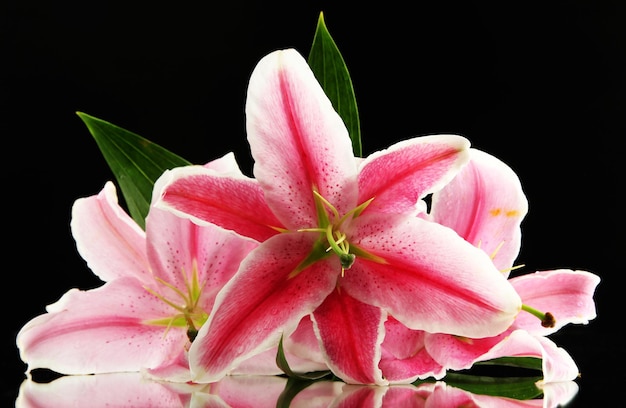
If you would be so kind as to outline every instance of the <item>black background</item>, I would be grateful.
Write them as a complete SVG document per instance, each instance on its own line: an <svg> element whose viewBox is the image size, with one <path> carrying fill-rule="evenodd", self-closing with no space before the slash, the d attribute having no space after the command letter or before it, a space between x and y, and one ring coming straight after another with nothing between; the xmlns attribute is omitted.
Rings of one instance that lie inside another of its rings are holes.
<svg viewBox="0 0 626 408"><path fill-rule="evenodd" d="M470 138L473 146L498 156L518 173L529 201L529 212L523 224L522 250L518 261L529 271L564 267L592 271L603 277L596 293L598 317L586 326L567 327L552 338L571 353L581 371L579 394L570 406L589 406L616 393L620 357L617 347L621 308L617 305L624 262L623 160L626 132L626 3L618 1L482 2L409 2L357 3L353 6L311 1L289 2L206 2L41 2L10 0L0 7L1 40L0 126L2 161L1 181L3 225L2 344L3 400L12 405L25 369L15 348L15 335L21 326L72 287L89 288L100 285L76 252L69 228L71 204L80 197L96 194L112 176L93 139L75 112L80 110L140 134L197 164L233 151L248 175L252 165L245 137L244 101L248 78L258 59L275 49L293 47L308 55L319 12L324 11L326 23L342 52L352 76L360 112L364 155L403 139L427 133L458 133Z"/></svg>

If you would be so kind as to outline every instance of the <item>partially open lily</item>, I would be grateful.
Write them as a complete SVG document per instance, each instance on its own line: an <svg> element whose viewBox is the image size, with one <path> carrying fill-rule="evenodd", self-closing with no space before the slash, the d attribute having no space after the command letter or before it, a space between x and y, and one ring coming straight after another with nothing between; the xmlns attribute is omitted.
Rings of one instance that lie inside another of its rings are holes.
<svg viewBox="0 0 626 408"><path fill-rule="evenodd" d="M257 246L256 242L212 226L200 226L162 210L152 209L147 217L145 233L119 206L114 185L108 181L99 195L78 199L73 206L71 227L79 252L91 269L106 284L93 290L70 289L57 303L47 306L47 313L36 317L26 324L18 334L17 342L22 358L30 368L48 368L63 374L83 374L149 370L153 375L173 380L188 381L190 377L185 351L211 311L217 293L234 274L245 255Z"/></svg>
<svg viewBox="0 0 626 408"><path fill-rule="evenodd" d="M470 368L476 362L500 357L519 356L542 358L544 382L567 381L575 379L578 374L577 366L567 352L546 337L567 324L585 324L596 316L593 294L600 280L598 276L586 271L560 269L526 274L508 279L524 302L524 309L533 313L520 313L509 328L496 336L474 338L410 330L390 320L387 325L392 324L395 331L386 337L382 348L394 350L413 342L423 357L417 359L410 353L404 353L410 357L387 356L382 363L392 378L421 378L432 375L433 361L448 369L458 370ZM495 157L479 150L470 149L471 160L450 183L433 195L432 209L427 218L453 229L469 242L485 251L505 277L509 277L520 249L521 234L520 225L528 210L528 204L517 176L511 168ZM541 323L548 311L553 318L548 325Z"/></svg>
<svg viewBox="0 0 626 408"><path fill-rule="evenodd" d="M191 346L189 357L194 381L216 381L242 361L276 345L282 335L289 335L305 315L312 314L321 347L333 371L346 382L386 384L378 366L384 325L388 312L409 328L473 337L493 336L508 328L521 308L520 298L485 253L459 237L453 230L415 216L426 207L421 199L444 186L468 160L469 143L464 137L449 135L420 137L406 140L367 157L357 165L347 131L304 59L294 49L274 51L259 62L250 79L246 106L248 138L255 163L253 179L239 175L221 176L196 165L167 171L154 186L162 198L156 205L192 219L213 223L262 243L245 258L238 272L217 297L215 309ZM353 320L348 328L342 323Z"/></svg>

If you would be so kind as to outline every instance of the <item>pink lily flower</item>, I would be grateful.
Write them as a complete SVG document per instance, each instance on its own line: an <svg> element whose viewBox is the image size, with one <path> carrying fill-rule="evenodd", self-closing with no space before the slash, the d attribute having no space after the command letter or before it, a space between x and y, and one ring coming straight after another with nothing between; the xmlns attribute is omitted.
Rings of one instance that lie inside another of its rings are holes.
<svg viewBox="0 0 626 408"><path fill-rule="evenodd" d="M470 368L474 363L499 357L518 356L542 358L544 382L570 381L578 376L578 368L569 354L546 337L567 324L586 324L596 316L593 294L599 282L599 276L585 271L555 270L522 275L508 280L520 296L525 308L534 313L520 313L509 328L496 336L477 339L438 333L427 333L400 326L395 329L402 339L420 339L419 348L420 353L431 358L424 360L431 364L433 360L448 369L458 370ZM518 178L511 168L493 156L471 148L471 161L455 178L440 191L433 195L432 208L429 218L436 222L451 227L469 242L482 249L491 256L495 265L508 277L520 250L520 225L527 212L527 201ZM406 370L405 379L412 380L410 374L423 378L432 374L431 365L419 365L414 363L407 368L411 361L390 358L383 361L396 376ZM544 327L536 315L541 315L540 310L549 311L556 320L548 327ZM410 340L398 341L396 337L387 336L382 348L393 346L397 343L410 344Z"/></svg>
<svg viewBox="0 0 626 408"><path fill-rule="evenodd" d="M210 225L200 226L165 211L153 208L147 216L145 233L118 205L114 184L109 181L98 195L76 200L72 210L71 228L79 252L93 272L106 283L102 286L88 291L71 289L55 303L47 307L47 312L32 319L18 333L17 342L22 358L30 368L47 368L65 374L85 374L147 370L150 374L176 381L188 381L190 377L186 354L191 340L208 317L218 292L235 273L241 261L258 243Z"/></svg>
<svg viewBox="0 0 626 408"><path fill-rule="evenodd" d="M156 205L192 219L216 224L262 243L244 259L237 273L216 298L215 309L190 348L189 359L195 382L217 381L246 359L275 346L282 336L290 335L302 318L310 314L328 366L345 382L387 384L378 366L387 313L409 328L472 337L493 336L508 328L521 308L520 298L484 252L465 241L450 229L415 216L426 207L421 199L445 186L467 162L469 142L461 136L445 135L412 138L370 155L357 165L347 131L304 59L294 50L279 50L260 60L250 79L246 106L248 138L254 162L254 179L239 175L225 176L195 165L166 172L156 183L161 199Z"/></svg>

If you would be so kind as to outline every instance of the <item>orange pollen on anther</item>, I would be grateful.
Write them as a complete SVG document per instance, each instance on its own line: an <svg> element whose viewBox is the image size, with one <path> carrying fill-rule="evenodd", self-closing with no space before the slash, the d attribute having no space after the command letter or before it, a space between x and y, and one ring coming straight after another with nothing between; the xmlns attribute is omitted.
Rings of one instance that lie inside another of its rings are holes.
<svg viewBox="0 0 626 408"><path fill-rule="evenodd" d="M495 216L503 215L507 217L516 217L520 215L520 211L513 209L504 211L503 209L499 208L495 208L488 211L491 216L497 217Z"/></svg>

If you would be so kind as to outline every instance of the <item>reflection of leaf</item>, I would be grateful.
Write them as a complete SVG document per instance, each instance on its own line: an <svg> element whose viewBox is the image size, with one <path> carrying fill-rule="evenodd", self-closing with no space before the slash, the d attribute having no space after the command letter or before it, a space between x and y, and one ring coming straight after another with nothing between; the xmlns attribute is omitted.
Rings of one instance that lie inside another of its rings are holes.
<svg viewBox="0 0 626 408"><path fill-rule="evenodd" d="M287 381L285 388L278 398L276 405L277 408L289 408L293 399L303 390L316 381L314 380L306 380L289 377Z"/></svg>
<svg viewBox="0 0 626 408"><path fill-rule="evenodd" d="M145 219L149 210L154 182L165 170L180 166L192 164L186 160L158 145L136 134L105 121L78 111L78 116L83 120L92 135L111 170L116 178L122 192L131 217L143 228L145 227Z"/></svg>
<svg viewBox="0 0 626 408"><path fill-rule="evenodd" d="M282 335L279 344L276 358L276 362L278 366L289 378L293 378L301 380L316 380L330 375L332 373L328 370L324 371L319 371L304 373L296 373L292 371L286 359L284 352L283 344L283 340Z"/></svg>
<svg viewBox="0 0 626 408"><path fill-rule="evenodd" d="M445 383L451 386L476 394L511 398L521 400L533 399L541 396L542 392L535 384L543 378L541 376L525 377L493 377L464 374L449 372L444 379ZM424 382L428 382L429 380L415 382L414 384L417 385Z"/></svg>
<svg viewBox="0 0 626 408"><path fill-rule="evenodd" d="M346 64L334 40L327 29L323 17L323 13L320 13L312 46L308 58L308 63L335 109L345 123L351 139L355 156L361 157L362 153L359 116L352 82Z"/></svg>

